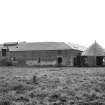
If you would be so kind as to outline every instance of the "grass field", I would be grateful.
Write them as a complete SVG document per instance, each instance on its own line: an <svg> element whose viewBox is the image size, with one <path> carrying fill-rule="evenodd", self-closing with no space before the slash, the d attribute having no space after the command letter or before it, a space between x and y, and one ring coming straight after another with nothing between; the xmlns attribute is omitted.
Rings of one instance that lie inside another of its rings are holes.
<svg viewBox="0 0 105 105"><path fill-rule="evenodd" d="M66 67L58 68L24 68L6 67L0 67L0 105L105 105L105 68L64 68ZM34 79L33 77L34 75Z"/></svg>

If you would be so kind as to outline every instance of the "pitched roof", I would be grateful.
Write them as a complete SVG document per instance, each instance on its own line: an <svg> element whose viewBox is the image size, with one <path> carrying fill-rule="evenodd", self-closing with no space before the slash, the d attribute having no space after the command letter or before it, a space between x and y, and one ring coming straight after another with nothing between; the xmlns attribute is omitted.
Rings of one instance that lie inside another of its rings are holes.
<svg viewBox="0 0 105 105"><path fill-rule="evenodd" d="M25 42L23 43L17 43L19 44L15 47L10 47L10 51L27 51L40 50L59 50L72 49L72 48L65 43L63 42L37 42L29 43Z"/></svg>
<svg viewBox="0 0 105 105"><path fill-rule="evenodd" d="M73 49L80 50L81 51L85 51L86 49L86 47L84 46L72 43L69 42L68 45Z"/></svg>
<svg viewBox="0 0 105 105"><path fill-rule="evenodd" d="M15 46L19 43L17 42L7 42L2 45L6 46Z"/></svg>
<svg viewBox="0 0 105 105"><path fill-rule="evenodd" d="M84 56L105 56L105 49L103 49L95 40L95 44L94 42L91 46L88 46L90 47L86 49L82 54Z"/></svg>

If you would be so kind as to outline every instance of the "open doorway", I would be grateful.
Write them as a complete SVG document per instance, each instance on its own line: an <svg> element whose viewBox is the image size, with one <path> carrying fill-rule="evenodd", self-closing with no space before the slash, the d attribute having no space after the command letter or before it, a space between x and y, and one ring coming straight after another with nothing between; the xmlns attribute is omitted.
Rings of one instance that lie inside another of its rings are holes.
<svg viewBox="0 0 105 105"><path fill-rule="evenodd" d="M58 57L57 60L58 65L61 65L63 61L62 57Z"/></svg>
<svg viewBox="0 0 105 105"><path fill-rule="evenodd" d="M74 66L81 66L81 57L79 56L75 57L74 58Z"/></svg>
<svg viewBox="0 0 105 105"><path fill-rule="evenodd" d="M99 66L103 66L103 56L97 56L96 59L96 65Z"/></svg>

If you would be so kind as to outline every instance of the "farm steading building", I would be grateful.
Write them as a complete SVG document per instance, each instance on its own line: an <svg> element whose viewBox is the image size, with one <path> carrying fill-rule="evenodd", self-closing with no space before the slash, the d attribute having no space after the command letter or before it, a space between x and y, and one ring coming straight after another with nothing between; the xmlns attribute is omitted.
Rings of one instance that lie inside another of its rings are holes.
<svg viewBox="0 0 105 105"><path fill-rule="evenodd" d="M103 66L105 65L104 61L105 62L104 58L105 54L105 50L96 42L92 44L89 48L85 48L81 46L76 45L71 43L67 44L63 42L37 42L33 43L21 42L20 43L16 42L12 42L10 43L5 43L1 45L0 46L0 65L3 66Z"/></svg>

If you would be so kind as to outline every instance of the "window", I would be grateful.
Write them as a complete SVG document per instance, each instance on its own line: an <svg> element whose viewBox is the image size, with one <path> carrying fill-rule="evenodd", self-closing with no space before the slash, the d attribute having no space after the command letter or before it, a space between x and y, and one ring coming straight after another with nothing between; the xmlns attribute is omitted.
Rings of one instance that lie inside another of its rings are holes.
<svg viewBox="0 0 105 105"><path fill-rule="evenodd" d="M13 61L16 61L16 57L13 57Z"/></svg>
<svg viewBox="0 0 105 105"><path fill-rule="evenodd" d="M2 49L2 56L6 56L7 49L6 51L6 49Z"/></svg>
<svg viewBox="0 0 105 105"><path fill-rule="evenodd" d="M11 60L12 61L16 61L16 57L12 57Z"/></svg>
<svg viewBox="0 0 105 105"><path fill-rule="evenodd" d="M38 63L40 63L40 58L38 58Z"/></svg>

